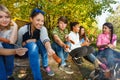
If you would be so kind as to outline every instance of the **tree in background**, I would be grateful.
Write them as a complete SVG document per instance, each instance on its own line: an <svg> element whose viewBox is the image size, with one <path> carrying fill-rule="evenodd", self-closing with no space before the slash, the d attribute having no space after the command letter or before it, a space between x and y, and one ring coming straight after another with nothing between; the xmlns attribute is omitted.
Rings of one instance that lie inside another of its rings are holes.
<svg viewBox="0 0 120 80"><path fill-rule="evenodd" d="M108 17L106 21L111 22L114 26L114 30L117 35L119 44L120 42L120 5L119 5L116 10L117 11L115 11Z"/></svg>
<svg viewBox="0 0 120 80"><path fill-rule="evenodd" d="M61 16L66 16L70 22L73 21L79 21L79 23L85 27L89 32L91 35L96 29L96 33L97 35L97 30L98 30L96 26L98 25L96 25L97 23L95 17L99 15L102 15L100 14L104 11L108 11L111 12L112 10L112 6L111 8L110 4L114 4L117 2L113 0L0 0L0 3L3 4L8 7L8 8L12 13L13 18L18 18L23 20L27 20L29 19L29 15L31 11L31 9L35 8L36 7L37 7L45 11L46 15L45 16L45 24L49 31L50 32L52 28L56 26L58 17ZM91 30L88 30L89 29Z"/></svg>

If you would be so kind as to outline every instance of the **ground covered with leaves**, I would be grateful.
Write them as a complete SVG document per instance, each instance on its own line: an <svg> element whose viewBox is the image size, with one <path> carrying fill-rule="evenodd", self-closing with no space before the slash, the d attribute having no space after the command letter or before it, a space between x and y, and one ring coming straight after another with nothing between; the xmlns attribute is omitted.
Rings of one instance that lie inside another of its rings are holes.
<svg viewBox="0 0 120 80"><path fill-rule="evenodd" d="M49 60L49 64L51 68L55 73L56 74L52 77L48 76L45 71L44 71L42 67L41 66L42 77L43 75L43 80L87 80L89 77L90 72L94 69L94 65L87 61L83 59L84 62L83 63L81 66L77 66L72 60L70 56L68 59L69 64L70 62L71 67L74 72L74 74L67 74L64 72L59 70L58 65L50 56ZM13 74L16 79L17 80L33 80L33 77L29 66L29 62L28 59L23 59L15 58L15 63L14 74Z"/></svg>

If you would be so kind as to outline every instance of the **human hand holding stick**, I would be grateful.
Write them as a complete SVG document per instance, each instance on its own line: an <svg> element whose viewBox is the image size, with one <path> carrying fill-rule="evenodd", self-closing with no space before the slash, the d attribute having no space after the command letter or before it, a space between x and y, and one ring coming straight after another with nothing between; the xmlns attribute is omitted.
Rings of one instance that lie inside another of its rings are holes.
<svg viewBox="0 0 120 80"><path fill-rule="evenodd" d="M26 48L24 48L16 44L11 44L13 45L14 45L14 46L16 49L16 54L20 56L26 55L24 54L29 50Z"/></svg>

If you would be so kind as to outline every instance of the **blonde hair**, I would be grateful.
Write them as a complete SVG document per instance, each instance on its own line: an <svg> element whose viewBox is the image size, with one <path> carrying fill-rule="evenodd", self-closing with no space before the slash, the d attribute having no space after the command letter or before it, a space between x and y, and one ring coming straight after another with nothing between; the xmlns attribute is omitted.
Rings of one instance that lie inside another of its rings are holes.
<svg viewBox="0 0 120 80"><path fill-rule="evenodd" d="M9 10L8 11L7 7L3 6L5 5L0 4L0 11L2 11L9 15L10 19L11 18L11 14ZM10 23L7 28L8 29L10 29Z"/></svg>
<svg viewBox="0 0 120 80"><path fill-rule="evenodd" d="M10 11L6 8L8 7L3 6L5 5L0 4L0 11L2 11L6 13L10 16Z"/></svg>

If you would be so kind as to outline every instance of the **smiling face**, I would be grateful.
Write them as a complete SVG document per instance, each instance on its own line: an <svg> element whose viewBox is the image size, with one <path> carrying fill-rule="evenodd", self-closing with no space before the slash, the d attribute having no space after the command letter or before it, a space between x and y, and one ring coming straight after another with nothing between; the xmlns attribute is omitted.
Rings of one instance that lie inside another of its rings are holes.
<svg viewBox="0 0 120 80"><path fill-rule="evenodd" d="M106 34L110 34L111 32L111 28L110 30L107 26L103 26L103 33Z"/></svg>
<svg viewBox="0 0 120 80"><path fill-rule="evenodd" d="M38 14L32 18L31 16L30 19L30 20L32 24L32 26L36 28L37 29L39 29L43 26L44 22L44 16L40 13Z"/></svg>
<svg viewBox="0 0 120 80"><path fill-rule="evenodd" d="M73 27L73 31L77 33L79 32L79 28L80 30L79 24L77 24Z"/></svg>
<svg viewBox="0 0 120 80"><path fill-rule="evenodd" d="M9 25L11 20L9 15L6 13L2 11L0 11L0 28L3 28Z"/></svg>

